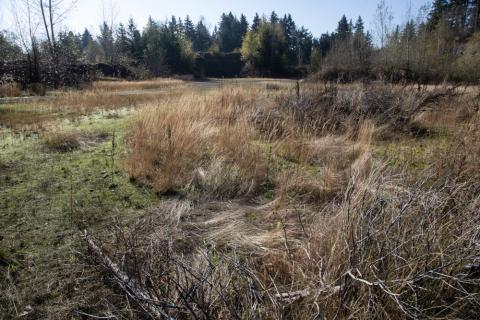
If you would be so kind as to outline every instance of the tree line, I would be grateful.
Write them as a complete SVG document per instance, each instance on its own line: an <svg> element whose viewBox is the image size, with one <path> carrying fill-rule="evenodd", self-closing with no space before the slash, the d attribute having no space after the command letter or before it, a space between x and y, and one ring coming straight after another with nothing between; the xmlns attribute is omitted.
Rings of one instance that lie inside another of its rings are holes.
<svg viewBox="0 0 480 320"><path fill-rule="evenodd" d="M409 11L407 21L402 25L393 25L393 13L383 0L377 6L374 31L368 31L361 16L353 20L342 16L335 31L323 34L317 38L306 28L297 24L289 13L281 17L275 12L268 15L255 15L251 21L244 15L237 16L230 12L222 14L219 23L211 30L202 18L195 24L189 16L184 18L172 17L166 21L160 21L150 18L141 30L132 18L126 23L102 22L95 36L93 30L86 29L81 33L63 30L57 32L48 13L52 5L41 5L36 7L45 30L43 34L32 32L32 21L22 24L31 27L15 32L0 32L0 61L24 59L33 64L71 65L81 63L89 64L104 63L129 67L138 77L160 76L171 74L192 73L197 55L204 52L216 54L240 53L245 65L245 74L278 76L311 72L324 79L351 80L362 78L387 78L393 80L410 80L433 81L448 79L462 81L479 81L480 68L480 21L479 14L480 0L435 0L430 8L423 7L415 19ZM30 19L34 8L24 8L18 11Z"/></svg>
<svg viewBox="0 0 480 320"><path fill-rule="evenodd" d="M480 0L435 0L430 7L422 7L416 17L412 17L412 12L407 12L408 20L402 25L394 25L392 11L383 0L378 5L374 21L375 42L373 33L365 31L361 17L354 24L344 16L338 24L336 32L323 34L315 44L312 56L312 68L318 71L319 76L328 79L338 79L379 78L396 81L411 80L426 82L450 80L455 81L476 82L480 81Z"/></svg>

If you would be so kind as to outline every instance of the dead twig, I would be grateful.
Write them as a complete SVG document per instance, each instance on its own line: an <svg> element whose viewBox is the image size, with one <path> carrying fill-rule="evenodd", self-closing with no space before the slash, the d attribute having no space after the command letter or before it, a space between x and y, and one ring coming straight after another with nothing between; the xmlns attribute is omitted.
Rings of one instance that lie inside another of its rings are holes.
<svg viewBox="0 0 480 320"><path fill-rule="evenodd" d="M82 234L82 237L86 242L88 246L99 259L109 272L113 274L121 289L129 296L136 301L147 312L152 314L157 318L164 318L173 320L159 305L161 304L155 301L145 289L136 281L123 272L108 256L104 254L102 250L91 238L85 229Z"/></svg>

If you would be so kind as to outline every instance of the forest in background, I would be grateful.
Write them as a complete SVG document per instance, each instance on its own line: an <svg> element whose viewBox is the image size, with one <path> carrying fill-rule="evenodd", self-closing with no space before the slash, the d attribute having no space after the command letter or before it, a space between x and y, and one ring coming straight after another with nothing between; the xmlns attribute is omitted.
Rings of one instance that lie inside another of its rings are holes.
<svg viewBox="0 0 480 320"><path fill-rule="evenodd" d="M126 24L104 21L99 27L98 33L87 29L80 33L62 29L61 22L69 14L75 14L74 7L66 6L64 1L21 1L16 4L14 15L17 29L0 32L0 62L26 61L32 82L49 82L56 85L61 84L63 76L72 65L104 63L128 68L129 74L136 78L145 78L179 74L190 74L194 72L196 60L199 54L208 52L215 55L240 53L244 66L242 74L252 76L281 76L314 74L321 79L330 80L384 79L394 81L440 82L445 80L469 82L478 82L480 71L480 33L479 0L435 0L431 6L423 6L416 16L408 11L406 22L401 25L393 25L393 12L383 0L378 5L374 21L374 30L367 30L362 17L352 19L345 16L341 18L335 31L315 37L307 28L298 25L289 13L280 18L274 11L269 15L255 15L251 22L243 14L238 17L230 12L222 15L218 24L211 32L202 18L195 24L190 17L182 18L173 17L167 21L158 21L151 17L142 30L132 18ZM51 67L48 79L42 74L42 70ZM8 77L4 74L1 80L7 83Z"/></svg>

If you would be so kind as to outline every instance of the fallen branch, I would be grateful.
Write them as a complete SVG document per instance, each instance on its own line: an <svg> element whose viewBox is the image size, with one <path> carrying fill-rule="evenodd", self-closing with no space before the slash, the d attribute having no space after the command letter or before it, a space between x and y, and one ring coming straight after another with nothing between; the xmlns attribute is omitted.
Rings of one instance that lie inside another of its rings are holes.
<svg viewBox="0 0 480 320"><path fill-rule="evenodd" d="M293 292L280 293L275 295L276 299L284 303L292 303L300 299L305 298L311 295L311 291L307 289L304 289L306 290L302 290Z"/></svg>
<svg viewBox="0 0 480 320"><path fill-rule="evenodd" d="M161 304L155 301L145 289L134 279L133 279L123 272L120 269L108 256L104 254L100 247L96 245L89 235L86 229L82 234L82 238L87 242L88 246L101 261L108 271L114 275L121 289L130 297L136 301L143 309L157 318L164 318L173 320L159 305Z"/></svg>

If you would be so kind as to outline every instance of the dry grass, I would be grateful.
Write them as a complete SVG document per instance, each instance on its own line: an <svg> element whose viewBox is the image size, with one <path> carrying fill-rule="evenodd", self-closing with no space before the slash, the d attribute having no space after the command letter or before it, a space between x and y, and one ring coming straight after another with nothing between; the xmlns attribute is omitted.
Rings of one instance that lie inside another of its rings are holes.
<svg viewBox="0 0 480 320"><path fill-rule="evenodd" d="M174 90L149 96L124 96L117 91L144 89L149 85L123 83L79 92L65 92L55 99L34 105L45 114L77 115L103 109L143 105L127 134L122 164L130 176L162 194L161 202L141 220L127 226L113 225L96 239L104 252L127 276L129 283L138 283L151 299L121 289L122 283L107 270L94 271L83 263L98 264L86 250L83 262L74 274L92 287L99 303L81 311L95 317L142 318L151 316L145 306L152 305L174 319L474 319L480 312L480 220L480 122L478 98L442 87L421 91L379 83L334 86L317 83L302 83L298 96L295 85L268 83L268 85L244 87L230 85L208 92L182 92ZM86 139L97 139L76 134L50 131L44 139L45 146L51 151L66 152L82 147ZM423 164L413 170L410 163L400 157L395 166L388 165L401 148L413 149L417 144ZM385 144L394 146L390 154L378 155L378 150ZM10 295L2 300L10 304ZM88 315L68 314L73 317Z"/></svg>
<svg viewBox="0 0 480 320"><path fill-rule="evenodd" d="M165 89L172 88L183 85L184 81L173 79L165 79L157 79L145 81L97 81L93 83L93 89L97 91L123 91L142 90Z"/></svg>
<svg viewBox="0 0 480 320"><path fill-rule="evenodd" d="M323 88L315 84L306 84L299 98L291 89L242 89L226 88L208 95L186 95L143 110L128 137L128 152L124 164L130 174L162 192L183 191L186 199L165 201L149 217L130 228L116 228L103 239L105 253L121 266L122 270L143 284L148 293L164 313L175 318L282 319L309 318L404 319L475 318L479 311L479 278L480 234L478 213L480 209L479 120L477 102L466 96L459 97L446 91L414 92L386 85L365 87L361 85ZM454 137L448 146L440 145L421 171L388 167L382 160L371 157L378 140L402 141L419 135L411 127L434 131L441 127ZM439 118L420 116L429 109L447 114ZM271 201L266 201L261 192L271 192ZM215 199L234 199L227 202L211 202ZM199 191L208 197L197 198Z"/></svg>
<svg viewBox="0 0 480 320"><path fill-rule="evenodd" d="M0 98L3 97L18 97L22 95L22 92L18 84L16 83L7 83L5 84L0 84Z"/></svg>
<svg viewBox="0 0 480 320"><path fill-rule="evenodd" d="M127 89L136 87L141 88L141 83L135 82L128 82L126 85L121 82L108 82L112 89L104 90L90 89L81 91L75 90L61 92L42 100L33 100L21 105L0 106L0 124L8 128L18 131L42 130L48 123L64 118L72 119L91 114L95 112L113 110L125 108L135 108L140 107L148 103L154 103L170 97L174 97L180 94L175 88L181 88L180 84L172 86L160 81L159 85L165 85L169 90L154 92L147 92L142 94L119 92ZM117 85L118 90L113 88Z"/></svg>
<svg viewBox="0 0 480 320"><path fill-rule="evenodd" d="M78 133L70 132L50 132L45 135L43 144L48 150L56 152L70 152L79 149L81 145L80 142L80 138Z"/></svg>
<svg viewBox="0 0 480 320"><path fill-rule="evenodd" d="M251 108L251 101L240 91L226 90L207 95L186 94L176 99L168 99L161 103L142 110L138 121L128 139L129 153L124 164L132 176L152 184L156 190L163 193L174 192L187 189L200 191L206 190L211 194L221 196L246 194L259 188L268 178L266 171L267 165L259 146L255 144L256 132L250 125L245 110Z"/></svg>

